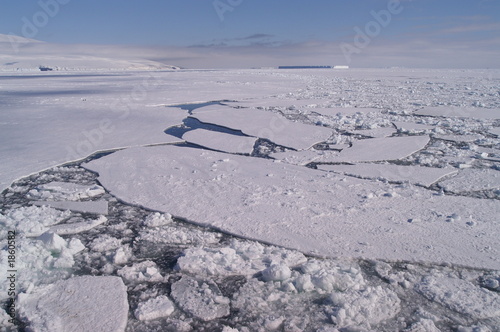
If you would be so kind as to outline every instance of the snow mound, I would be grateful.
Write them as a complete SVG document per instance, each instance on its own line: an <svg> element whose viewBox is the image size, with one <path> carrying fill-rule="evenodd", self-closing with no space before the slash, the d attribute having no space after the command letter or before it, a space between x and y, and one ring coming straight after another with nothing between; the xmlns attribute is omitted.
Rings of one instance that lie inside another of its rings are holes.
<svg viewBox="0 0 500 332"><path fill-rule="evenodd" d="M21 319L27 322L31 330L43 332L62 331L86 331L90 332L99 331L121 332L125 330L127 324L128 310L127 290L121 279L117 277L101 277L86 276L73 278L44 287L36 288L32 293L19 295L19 312Z"/></svg>
<svg viewBox="0 0 500 332"><path fill-rule="evenodd" d="M184 275L179 281L175 282L172 286L171 295L182 310L204 321L208 321L229 315L230 311L230 300L222 295L221 291L213 281L207 280L199 280Z"/></svg>

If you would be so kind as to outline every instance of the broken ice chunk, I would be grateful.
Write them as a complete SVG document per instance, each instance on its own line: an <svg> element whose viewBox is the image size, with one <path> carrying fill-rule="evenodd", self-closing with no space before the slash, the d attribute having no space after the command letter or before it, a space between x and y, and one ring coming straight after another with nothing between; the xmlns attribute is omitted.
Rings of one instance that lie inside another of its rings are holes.
<svg viewBox="0 0 500 332"><path fill-rule="evenodd" d="M27 323L30 329L34 331L103 331L118 332L125 331L129 307L127 297L127 290L120 277L105 277L83 276L61 281L51 285L37 288L30 294L19 294L19 312L21 319Z"/></svg>
<svg viewBox="0 0 500 332"><path fill-rule="evenodd" d="M82 185L74 183L54 181L50 183L37 186L36 188L29 191L28 196L31 199L53 200L64 201L62 200L76 201L82 199L95 197L105 193L105 189L98 185Z"/></svg>
<svg viewBox="0 0 500 332"><path fill-rule="evenodd" d="M134 312L136 318L141 321L148 320L152 320L169 316L173 313L175 309L173 304L167 296L162 295L155 298L150 299L144 302L139 303L137 308Z"/></svg>
<svg viewBox="0 0 500 332"><path fill-rule="evenodd" d="M172 286L171 295L182 310L204 321L208 321L229 315L230 311L230 300L223 296L217 285L212 280L199 280L184 275L179 281L175 282Z"/></svg>
<svg viewBox="0 0 500 332"><path fill-rule="evenodd" d="M68 210L80 212L107 215L108 213L108 201L86 201L80 202L76 201L35 201L31 204L38 206L50 206L57 209Z"/></svg>

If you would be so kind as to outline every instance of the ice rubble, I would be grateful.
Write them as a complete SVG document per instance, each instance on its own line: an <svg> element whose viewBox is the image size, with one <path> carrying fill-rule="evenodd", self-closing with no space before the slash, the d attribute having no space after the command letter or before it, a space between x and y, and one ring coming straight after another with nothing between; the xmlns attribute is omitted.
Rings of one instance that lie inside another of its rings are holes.
<svg viewBox="0 0 500 332"><path fill-rule="evenodd" d="M441 106L436 107L426 107L422 109L415 112L415 115L433 116L450 117L467 117L485 119L500 119L500 111L497 109L488 109L476 107L459 107Z"/></svg>
<svg viewBox="0 0 500 332"><path fill-rule="evenodd" d="M213 106L196 108L191 115L202 122L209 123L241 131L246 135L267 139L279 145L299 150L308 148L315 144L323 141L329 138L332 133L331 129L323 127L309 125L297 122L292 122L279 114L257 109L237 109L225 106L219 106L215 110Z"/></svg>
<svg viewBox="0 0 500 332"><path fill-rule="evenodd" d="M378 179L382 179L399 182L408 182L425 186L429 186L446 176L454 175L458 172L456 169L448 168L437 168L413 166L403 166L388 164L358 164L354 165L317 165L318 169L343 173L364 178Z"/></svg>
<svg viewBox="0 0 500 332"><path fill-rule="evenodd" d="M231 153L251 154L257 139L253 137L240 136L207 130L201 129L196 129L187 132L181 137L188 142L192 143L212 149Z"/></svg>
<svg viewBox="0 0 500 332"><path fill-rule="evenodd" d="M431 126L423 124L411 122L407 122L393 121L394 126L400 131L413 133L422 132L427 130L431 130L435 128L434 126Z"/></svg>
<svg viewBox="0 0 500 332"><path fill-rule="evenodd" d="M494 269L500 267L499 255L484 255L483 248L488 247L496 253L498 240L494 231L500 226L496 219L500 202L493 200L483 200L466 197L438 196L429 190L405 186L398 187L325 173L315 170L259 158L254 158L176 146L161 146L123 150L86 164L87 168L99 173L100 182L114 194L127 202L170 213L197 223L209 225L230 233L308 252L313 251L322 255L442 262ZM465 217L459 222L446 222L452 214ZM429 138L416 136L414 143L425 144ZM476 223L472 229L465 224L470 215ZM126 183L122 182L123 177L130 180Z"/></svg>
<svg viewBox="0 0 500 332"><path fill-rule="evenodd" d="M338 151L324 150L306 150L296 151L288 150L290 151L270 153L269 156L276 159L290 164L303 166L313 162L330 163L336 161L340 153Z"/></svg>
<svg viewBox="0 0 500 332"><path fill-rule="evenodd" d="M36 288L27 294L19 294L20 316L29 322L29 328L34 331L101 331L120 332L125 331L129 310L126 287L120 278L108 276L97 277L89 276L83 276L60 281L50 285Z"/></svg>
<svg viewBox="0 0 500 332"><path fill-rule="evenodd" d="M309 110L326 116L335 116L339 115L344 116L350 116L354 115L358 113L379 113L383 110L375 108L341 107L332 107L328 108L312 108Z"/></svg>

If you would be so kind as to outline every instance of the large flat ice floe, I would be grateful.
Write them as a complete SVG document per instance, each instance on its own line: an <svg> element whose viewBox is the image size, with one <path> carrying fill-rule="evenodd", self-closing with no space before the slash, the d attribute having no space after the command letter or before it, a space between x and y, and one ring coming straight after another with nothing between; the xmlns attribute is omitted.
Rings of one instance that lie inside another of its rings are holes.
<svg viewBox="0 0 500 332"><path fill-rule="evenodd" d="M34 331L101 331L120 332L125 331L127 323L129 307L127 297L127 290L121 278L106 276L102 277L84 276L69 279L36 289L31 294L21 294L19 297L21 308L20 316L29 320L29 328Z"/></svg>
<svg viewBox="0 0 500 332"><path fill-rule="evenodd" d="M196 118L201 122L213 124L241 131L247 135L267 139L277 144L299 150L308 148L315 144L323 141L329 138L332 133L331 129L323 127L294 122L291 121L279 114L257 109L237 109L225 106L210 106L198 108L194 111L192 116Z"/></svg>
<svg viewBox="0 0 500 332"><path fill-rule="evenodd" d="M240 136L202 129L196 129L187 132L181 137L188 142L212 149L225 152L232 153L250 154L253 150L255 143L257 139L254 137Z"/></svg>
<svg viewBox="0 0 500 332"><path fill-rule="evenodd" d="M458 173L456 169L446 168L437 168L413 166L403 166L387 164L358 164L356 165L318 165L318 168L322 170L331 171L357 176L364 178L379 179L400 182L408 182L425 186L429 186L445 176Z"/></svg>
<svg viewBox="0 0 500 332"><path fill-rule="evenodd" d="M428 144L431 139L427 136L407 136L405 137L375 138L355 141L351 148L343 149L335 162L364 162L373 161L396 160L404 158L419 150L424 148Z"/></svg>
<svg viewBox="0 0 500 332"><path fill-rule="evenodd" d="M500 109L489 109L473 107L462 107L442 106L437 107L426 107L422 109L415 112L414 114L419 115L431 116L450 117L458 117L486 119L500 119Z"/></svg>
<svg viewBox="0 0 500 332"><path fill-rule="evenodd" d="M475 267L496 269L500 267L498 231L500 226L496 217L500 211L500 201L437 195L431 191L411 186L396 186L342 176L264 159L240 156L175 146L125 149L86 164L87 168L99 173L99 180L111 193L128 202L168 213L197 223L204 224L241 236L331 257L342 256L414 261L443 262ZM416 137L427 141L427 137Z"/></svg>

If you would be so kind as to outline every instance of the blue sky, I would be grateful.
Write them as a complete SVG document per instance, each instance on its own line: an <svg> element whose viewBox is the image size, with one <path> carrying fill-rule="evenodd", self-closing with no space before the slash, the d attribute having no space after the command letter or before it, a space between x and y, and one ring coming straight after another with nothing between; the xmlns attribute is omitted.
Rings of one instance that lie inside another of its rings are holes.
<svg viewBox="0 0 500 332"><path fill-rule="evenodd" d="M105 44L128 44L164 50L164 57L155 52L154 59L165 61L179 60L180 65L198 67L244 67L286 64L345 64L362 67L370 66L467 67L472 60L480 67L497 67L500 56L500 0L401 0L399 4L394 0L172 0L42 0L38 1L4 0L0 2L0 34L11 33L52 43ZM381 15L386 21L378 22L372 13L389 13L390 17ZM36 29L29 29L28 24L33 24ZM391 12L387 6L394 5ZM366 37L359 37L359 31Z"/></svg>

